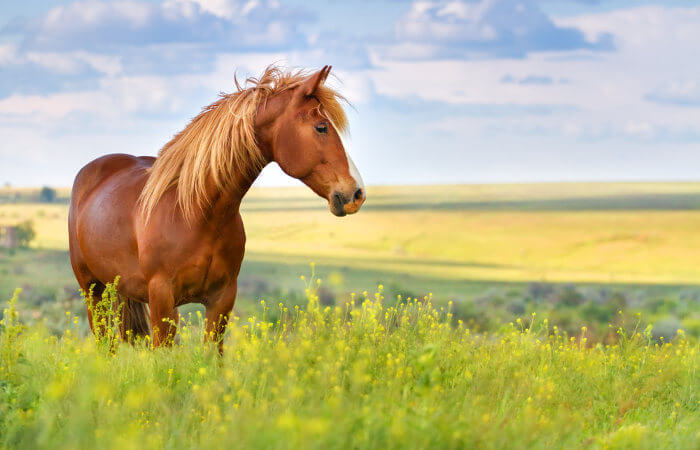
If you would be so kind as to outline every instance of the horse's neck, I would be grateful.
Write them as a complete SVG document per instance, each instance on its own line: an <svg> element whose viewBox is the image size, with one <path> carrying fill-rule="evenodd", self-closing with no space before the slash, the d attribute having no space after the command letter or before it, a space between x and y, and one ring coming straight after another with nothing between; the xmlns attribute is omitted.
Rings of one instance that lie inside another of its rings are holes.
<svg viewBox="0 0 700 450"><path fill-rule="evenodd" d="M243 198L248 191L259 174L259 170L247 176L243 175L237 176L228 188L224 190L219 190L214 188L214 182L209 183L213 191L211 207L206 209L204 214L207 222L222 220L229 220L231 215L237 214Z"/></svg>
<svg viewBox="0 0 700 450"><path fill-rule="evenodd" d="M259 175L262 170L262 167L250 173L240 173L236 175L230 187L224 191L216 189L214 182L210 179L209 186L212 202L211 208L205 213L207 221L216 220L226 220L230 219L229 215L238 213L243 198ZM260 106L256 115L255 132L257 141L264 158L266 165L274 160L271 145L274 122L288 100L289 95L271 97Z"/></svg>

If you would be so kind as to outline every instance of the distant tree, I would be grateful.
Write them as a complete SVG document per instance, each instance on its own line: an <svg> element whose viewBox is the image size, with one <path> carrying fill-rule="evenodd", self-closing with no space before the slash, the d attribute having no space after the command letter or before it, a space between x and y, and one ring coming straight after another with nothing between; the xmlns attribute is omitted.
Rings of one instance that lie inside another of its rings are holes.
<svg viewBox="0 0 700 450"><path fill-rule="evenodd" d="M15 228L15 235L17 246L23 248L27 248L31 242L36 236L36 234L32 220L28 220L18 224Z"/></svg>
<svg viewBox="0 0 700 450"><path fill-rule="evenodd" d="M41 189L39 196L39 200L42 202L47 203L51 203L55 201L56 197L57 194L55 189L46 186Z"/></svg>

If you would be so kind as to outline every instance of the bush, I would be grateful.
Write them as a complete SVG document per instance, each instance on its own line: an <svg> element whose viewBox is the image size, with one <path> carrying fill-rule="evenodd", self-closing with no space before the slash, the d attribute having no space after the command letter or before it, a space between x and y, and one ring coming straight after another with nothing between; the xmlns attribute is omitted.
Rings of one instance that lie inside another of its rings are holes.
<svg viewBox="0 0 700 450"><path fill-rule="evenodd" d="M27 248L34 239L36 235L33 222L30 220L22 222L15 227L15 234L17 245L21 248Z"/></svg>
<svg viewBox="0 0 700 450"><path fill-rule="evenodd" d="M571 285L566 285L556 294L555 304L570 306L578 306L584 303L585 299L575 286Z"/></svg>
<svg viewBox="0 0 700 450"><path fill-rule="evenodd" d="M46 203L52 203L56 200L57 194L55 189L46 186L41 189L41 190L39 194L39 201Z"/></svg>

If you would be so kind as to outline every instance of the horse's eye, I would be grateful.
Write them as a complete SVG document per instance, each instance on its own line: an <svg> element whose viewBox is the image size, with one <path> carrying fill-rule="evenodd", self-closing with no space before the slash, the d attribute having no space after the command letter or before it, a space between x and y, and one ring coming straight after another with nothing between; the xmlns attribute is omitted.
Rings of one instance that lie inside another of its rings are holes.
<svg viewBox="0 0 700 450"><path fill-rule="evenodd" d="M325 123L319 123L321 124L316 124L314 127L317 132L321 134L327 134L328 132L328 125Z"/></svg>

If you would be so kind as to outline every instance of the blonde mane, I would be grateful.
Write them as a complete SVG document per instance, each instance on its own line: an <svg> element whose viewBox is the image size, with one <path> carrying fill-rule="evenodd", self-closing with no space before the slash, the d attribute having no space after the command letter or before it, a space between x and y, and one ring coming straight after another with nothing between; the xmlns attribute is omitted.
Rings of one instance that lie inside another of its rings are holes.
<svg viewBox="0 0 700 450"><path fill-rule="evenodd" d="M177 202L185 218L189 222L212 203L206 188L210 179L218 191L230 189L238 172L253 176L262 169L266 161L256 141L254 125L258 106L271 96L296 87L306 80L309 74L301 71L286 71L274 66L269 66L260 78L248 78L242 88L235 79L237 91L230 94L222 94L219 100L208 106L179 133L161 149L153 165L149 170L149 175L140 197L141 212L147 222L161 197L170 189L177 188ZM321 85L315 94L320 103L319 109L336 127L342 134L347 128L347 119L339 100L346 101L343 97L331 88Z"/></svg>

